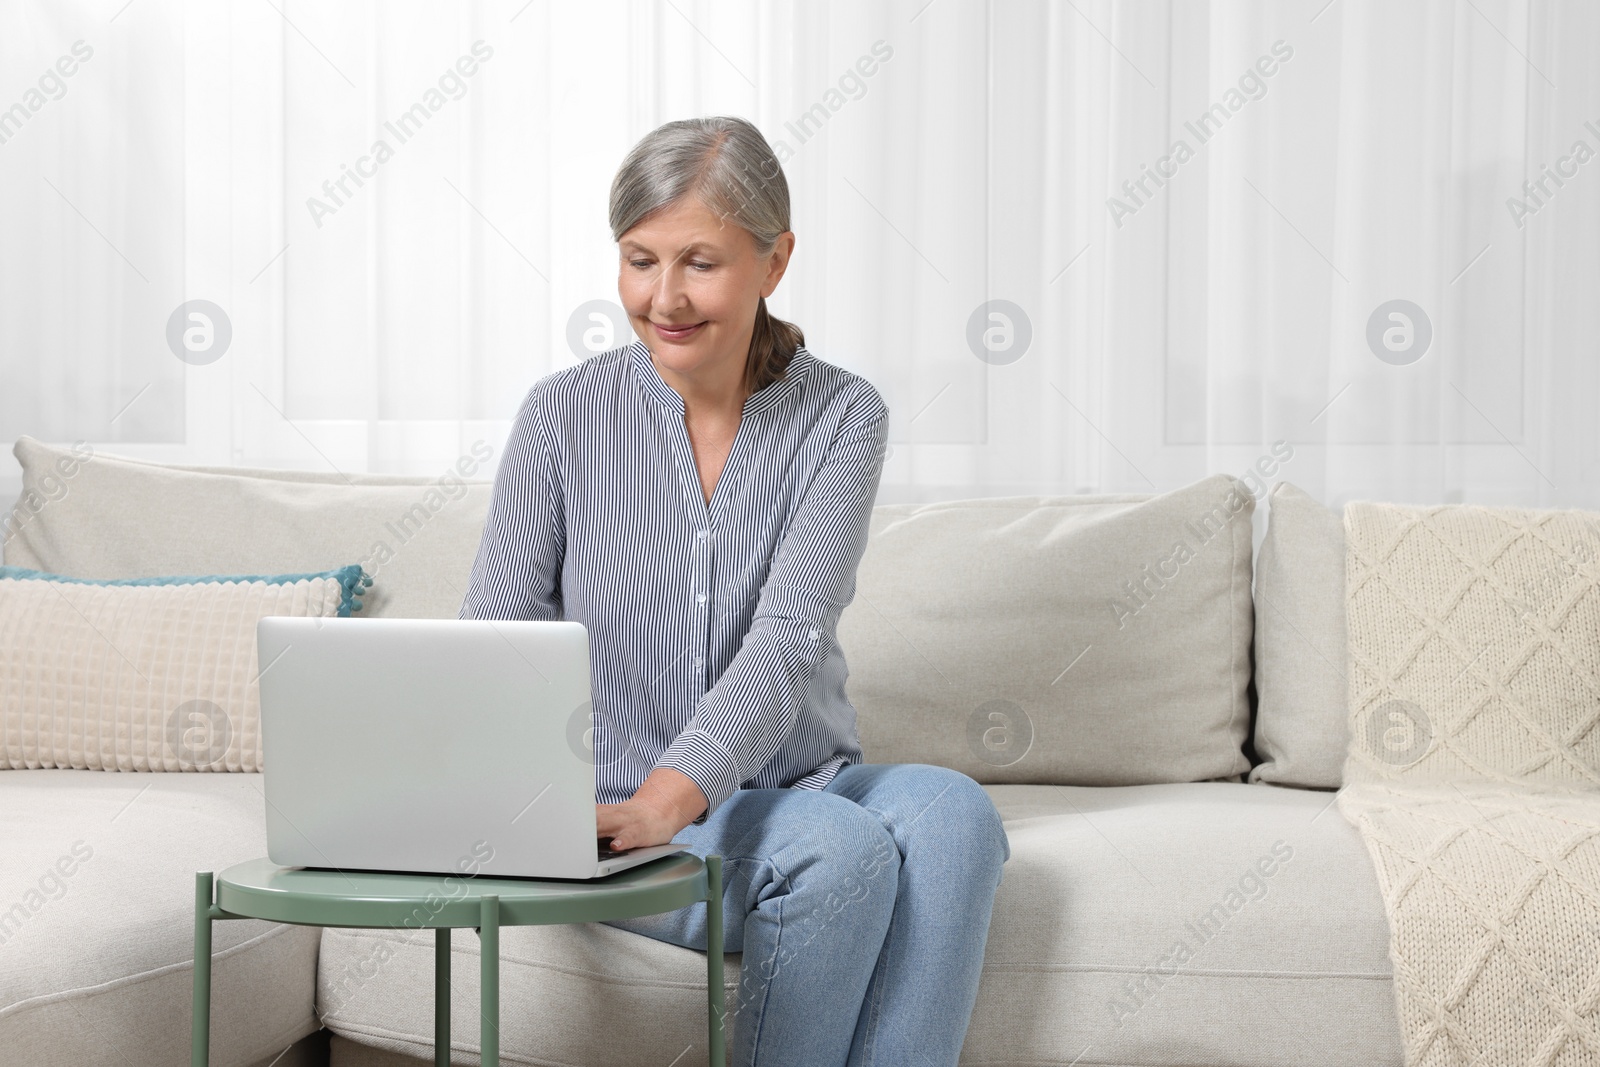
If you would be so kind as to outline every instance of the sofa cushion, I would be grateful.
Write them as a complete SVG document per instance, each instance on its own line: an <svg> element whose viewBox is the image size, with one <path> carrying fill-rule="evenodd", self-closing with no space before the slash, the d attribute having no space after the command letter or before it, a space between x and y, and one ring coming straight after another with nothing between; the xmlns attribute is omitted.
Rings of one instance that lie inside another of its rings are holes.
<svg viewBox="0 0 1600 1067"><path fill-rule="evenodd" d="M980 988L963 1062L1188 1065L1380 1067L1402 1063L1383 907L1360 837L1330 806L1330 795L1237 783L1193 783L1105 788L1011 785L986 786L1004 820L1012 849L995 902ZM599 923L503 929L501 1034L505 1062L658 1066L704 1059L705 1036L704 955ZM330 1030L379 1053L334 1062L394 1067L431 1055L433 939L385 931L326 930L319 964L318 997ZM453 1032L456 1049L477 1051L477 938L458 931L453 941ZM726 957L727 1005L735 1009L740 956Z"/></svg>
<svg viewBox="0 0 1600 1067"><path fill-rule="evenodd" d="M359 603L361 569L352 565L337 571L301 575L167 578L108 581L71 578L0 565L0 765L14 769L50 767L132 771L261 771L256 621L270 615L325 617L348 615Z"/></svg>
<svg viewBox="0 0 1600 1067"><path fill-rule="evenodd" d="M1014 497L875 507L853 601L843 612L837 633L849 666L848 688L866 758L874 762L920 762L955 768L982 782L1106 785L1193 781L1241 776L1250 766L1241 749L1249 724L1251 495L1240 481L1222 474L1158 496Z"/></svg>
<svg viewBox="0 0 1600 1067"><path fill-rule="evenodd" d="M22 466L23 492L6 523L5 563L87 578L129 578L176 574L257 574L324 571L357 562L375 581L364 601L362 616L456 618L478 544L490 494L488 481L466 481L493 453L481 441L437 478L165 465L96 452L88 457L23 436L12 449Z"/></svg>
<svg viewBox="0 0 1600 1067"><path fill-rule="evenodd" d="M1344 770L1345 783L1474 781L1522 787L1545 783L1600 790L1600 511L1453 505L1426 506L1357 501L1344 508L1347 556L1350 748ZM1579 817L1567 823L1573 844L1563 847L1562 864L1581 871ZM1413 801L1403 791L1398 805L1430 828L1451 817L1415 814L1430 798ZM1497 846L1486 846L1478 861L1504 871ZM1536 930L1526 930L1517 950L1538 944ZM1475 901L1499 905L1499 895L1485 890ZM1531 878L1542 878L1548 869L1542 863L1528 868ZM1592 867L1591 886L1600 891L1600 868ZM1451 850L1474 856L1465 840ZM1387 794L1377 799L1384 807L1397 802Z"/></svg>
<svg viewBox="0 0 1600 1067"><path fill-rule="evenodd" d="M0 873L0 1060L34 1067L153 1067L188 1063L192 987L194 874L265 855L264 805L257 774L122 774L77 770L0 770L0 840L5 844ZM243 919L213 924L212 1064L234 1067L270 1058L319 1026L312 1009L318 930Z"/></svg>
<svg viewBox="0 0 1600 1067"><path fill-rule="evenodd" d="M1261 762L1250 770L1249 781L1317 788L1339 787L1348 744L1345 609L1345 539L1341 515L1288 482L1279 482L1269 496L1268 528L1257 560L1255 578L1255 680L1259 699L1253 741Z"/></svg>

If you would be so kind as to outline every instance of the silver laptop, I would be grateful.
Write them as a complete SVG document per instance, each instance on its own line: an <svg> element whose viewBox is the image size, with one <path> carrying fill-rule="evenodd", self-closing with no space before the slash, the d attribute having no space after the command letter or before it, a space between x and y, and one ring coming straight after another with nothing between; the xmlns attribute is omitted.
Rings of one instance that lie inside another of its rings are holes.
<svg viewBox="0 0 1600 1067"><path fill-rule="evenodd" d="M602 877L686 848L674 842L610 853L597 837L588 633L580 622L267 617L257 623L268 858L282 866L574 879Z"/></svg>

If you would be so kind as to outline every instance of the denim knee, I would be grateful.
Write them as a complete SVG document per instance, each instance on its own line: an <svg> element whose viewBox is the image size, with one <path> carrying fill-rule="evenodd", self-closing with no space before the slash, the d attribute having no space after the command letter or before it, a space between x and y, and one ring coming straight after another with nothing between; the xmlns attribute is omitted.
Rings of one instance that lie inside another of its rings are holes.
<svg viewBox="0 0 1600 1067"><path fill-rule="evenodd" d="M805 885L786 888L791 893L813 889L845 894L846 899L860 899L868 894L885 897L893 910L894 892L899 876L900 852L880 819L853 801L816 790L796 790L785 817L791 831L770 857L778 877L793 877L804 870L814 872Z"/></svg>
<svg viewBox="0 0 1600 1067"><path fill-rule="evenodd" d="M779 955L757 970L779 966L814 942L844 935L876 942L885 935L894 912L898 889L901 856L893 838L875 815L844 798L808 790L804 799L791 807L791 832L768 859L770 881L751 885L747 902L752 912L778 895L785 897L778 912L785 927Z"/></svg>
<svg viewBox="0 0 1600 1067"><path fill-rule="evenodd" d="M919 765L921 775L936 798L926 813L935 817L933 825L946 834L959 838L971 848L989 847L996 862L1003 863L1011 857L1009 841L1000 816L992 800L981 784L962 772L941 766Z"/></svg>

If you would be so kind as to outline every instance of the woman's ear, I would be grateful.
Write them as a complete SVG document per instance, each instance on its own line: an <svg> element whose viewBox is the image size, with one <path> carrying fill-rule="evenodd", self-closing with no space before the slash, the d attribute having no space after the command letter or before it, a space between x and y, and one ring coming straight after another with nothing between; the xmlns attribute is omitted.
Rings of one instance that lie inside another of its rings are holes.
<svg viewBox="0 0 1600 1067"><path fill-rule="evenodd" d="M770 297L785 274L795 243L796 238L792 231L785 231L777 237L774 247L768 258L768 273L763 283L761 294L763 298Z"/></svg>

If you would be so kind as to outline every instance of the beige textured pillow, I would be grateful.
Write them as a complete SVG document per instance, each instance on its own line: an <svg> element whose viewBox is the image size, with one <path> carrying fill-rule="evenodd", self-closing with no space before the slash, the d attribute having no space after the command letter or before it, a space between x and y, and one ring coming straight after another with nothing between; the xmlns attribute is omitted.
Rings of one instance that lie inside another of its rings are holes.
<svg viewBox="0 0 1600 1067"><path fill-rule="evenodd" d="M1015 497L875 507L853 601L840 617L839 636L849 670L847 692L855 707L865 758L871 762L922 762L952 767L986 783L1021 782L1096 785L1178 782L1238 777L1249 768L1241 747L1248 727L1251 618L1250 574L1252 494L1236 479L1221 475L1157 496Z"/></svg>
<svg viewBox="0 0 1600 1067"><path fill-rule="evenodd" d="M1300 787L1336 788L1341 784L1348 739L1347 718L1345 583L1345 538L1340 512L1329 508L1290 483L1281 482L1269 494L1269 522L1255 567L1255 676L1258 698L1254 745L1261 762L1250 771L1249 781Z"/></svg>
<svg viewBox="0 0 1600 1067"><path fill-rule="evenodd" d="M323 574L259 578L170 578L147 584L89 582L0 567L0 764L11 769L58 768L130 771L261 771L256 621L270 614L328 618L350 612L362 577L358 567Z"/></svg>
<svg viewBox="0 0 1600 1067"><path fill-rule="evenodd" d="M403 476L172 466L53 446L22 436L13 450L23 469L23 494L5 521L5 563L64 575L105 579L184 574L267 574L319 572L358 562L375 581L361 615L373 617L457 618L487 510L491 483L467 480L493 456L489 446L477 441L452 467L433 478Z"/></svg>
<svg viewBox="0 0 1600 1067"><path fill-rule="evenodd" d="M1562 783L1600 789L1600 512L1459 505L1413 506L1357 501L1345 507L1349 693L1346 783L1424 779L1508 783Z"/></svg>

